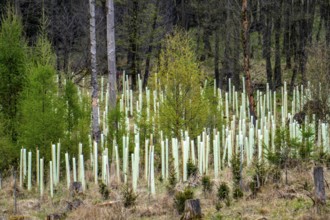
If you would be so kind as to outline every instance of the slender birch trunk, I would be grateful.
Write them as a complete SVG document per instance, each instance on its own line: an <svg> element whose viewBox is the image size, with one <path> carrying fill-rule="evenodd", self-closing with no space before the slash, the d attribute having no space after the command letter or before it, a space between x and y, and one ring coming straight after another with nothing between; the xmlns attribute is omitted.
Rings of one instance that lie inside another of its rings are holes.
<svg viewBox="0 0 330 220"><path fill-rule="evenodd" d="M114 14L114 4L113 0L107 0L106 4L107 10L107 18L106 16L107 22L107 48L108 70L108 76L109 98L109 105L110 109L115 109L116 105L116 93L117 89L116 84L117 79L116 74L116 65L115 44L115 35Z"/></svg>
<svg viewBox="0 0 330 220"><path fill-rule="evenodd" d="M92 98L92 134L93 140L97 141L98 143L100 136L100 131L98 119L98 91L97 70L96 49L96 35L95 14L95 0L89 0L90 12L90 45L91 67L91 76Z"/></svg>

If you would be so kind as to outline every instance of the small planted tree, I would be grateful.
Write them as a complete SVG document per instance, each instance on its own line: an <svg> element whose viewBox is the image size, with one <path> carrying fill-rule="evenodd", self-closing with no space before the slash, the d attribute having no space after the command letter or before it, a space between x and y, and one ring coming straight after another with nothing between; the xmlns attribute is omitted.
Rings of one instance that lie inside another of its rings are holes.
<svg viewBox="0 0 330 220"><path fill-rule="evenodd" d="M135 206L136 202L136 200L138 196L136 193L135 194L132 188L131 188L127 185L125 185L122 190L123 201L124 205L126 208L130 207Z"/></svg>
<svg viewBox="0 0 330 220"><path fill-rule="evenodd" d="M21 21L14 11L15 8L9 7L2 19L0 31L0 103L0 110L4 117L5 118L6 134L10 135L13 141L17 141L17 129L19 102L22 92L26 84L27 51L27 47L22 35L23 35L23 27Z"/></svg>
<svg viewBox="0 0 330 220"><path fill-rule="evenodd" d="M241 170L240 155L241 154L237 153L233 156L231 163L232 165L233 183L234 188L233 191L233 198L237 199L242 197L243 195L243 193L240 187L241 183Z"/></svg>
<svg viewBox="0 0 330 220"><path fill-rule="evenodd" d="M226 184L228 183L222 182L218 188L217 191L217 195L218 201L216 205L216 208L219 209L222 207L222 202L225 202L228 207L230 204L230 190L228 185Z"/></svg>
<svg viewBox="0 0 330 220"><path fill-rule="evenodd" d="M19 152L17 149L13 148L10 136L7 134L5 134L4 127L2 120L3 117L0 112L0 156L1 154L0 161L0 172L2 172L9 168L9 166L17 165L14 163L17 163L17 159L15 159L19 157Z"/></svg>
<svg viewBox="0 0 330 220"><path fill-rule="evenodd" d="M201 132L206 121L207 106L203 97L200 89L203 78L202 72L199 68L197 60L193 51L192 42L188 34L184 32L177 31L172 35L167 37L165 44L160 56L160 60L159 71L157 75L157 84L154 79L150 81L154 83L153 88L162 90L164 93L164 101L161 105L159 115L160 128L169 136L173 134L174 136L179 137L180 133L180 130L188 130L191 137L194 137Z"/></svg>
<svg viewBox="0 0 330 220"><path fill-rule="evenodd" d="M193 199L194 195L194 193L192 189L188 187L186 187L181 193L181 191L176 193L174 197L174 205L179 214L182 214L184 210L185 206L185 201L189 199Z"/></svg>
<svg viewBox="0 0 330 220"><path fill-rule="evenodd" d="M43 34L39 38L35 47L35 52L33 58L33 62L30 66L28 78L28 85L23 93L23 98L21 102L21 114L20 135L20 142L26 146L31 147L38 146L40 150L40 154L50 157L50 152L46 147L50 146L51 142L56 143L63 135L64 128L63 107L63 103L57 94L57 88L55 80L56 73L55 68L55 57L52 51L50 43Z"/></svg>

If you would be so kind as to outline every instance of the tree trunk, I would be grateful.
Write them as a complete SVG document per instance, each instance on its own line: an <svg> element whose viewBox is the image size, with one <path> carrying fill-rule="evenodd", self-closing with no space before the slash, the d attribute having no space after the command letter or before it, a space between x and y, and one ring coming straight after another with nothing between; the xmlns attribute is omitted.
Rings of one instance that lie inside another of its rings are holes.
<svg viewBox="0 0 330 220"><path fill-rule="evenodd" d="M184 213L181 219L183 220L187 220L198 219L202 217L202 213L200 204L200 200L198 199L190 199L185 201L185 206Z"/></svg>
<svg viewBox="0 0 330 220"><path fill-rule="evenodd" d="M143 87L144 89L147 85L148 80L150 73L150 61L153 48L154 35L155 35L156 28L158 16L158 10L159 0L156 0L156 7L153 18L153 21L151 34L149 39L149 43L147 53L146 62L145 73L143 81Z"/></svg>
<svg viewBox="0 0 330 220"><path fill-rule="evenodd" d="M321 166L317 167L314 167L313 173L314 179L315 195L315 199L316 205L321 204L321 205L325 205L326 203L326 198L324 182L323 167L319 167Z"/></svg>
<svg viewBox="0 0 330 220"><path fill-rule="evenodd" d="M17 194L16 178L17 177L16 175L16 171L13 171L14 183L14 191L13 189L14 193L13 191L14 201L14 212L16 215L17 211L17 197L16 192Z"/></svg>
<svg viewBox="0 0 330 220"><path fill-rule="evenodd" d="M240 89L240 84L241 80L240 77L241 67L240 60L241 46L239 42L235 42L240 40L241 29L240 26L235 25L234 30L234 38L235 40L233 50L233 55L232 60L233 60L232 64L233 74L233 79L232 81L238 91L239 87ZM247 47L246 49L249 57L249 43L247 43ZM247 31L247 42L249 41L248 30ZM239 22L239 17L237 22Z"/></svg>
<svg viewBox="0 0 330 220"><path fill-rule="evenodd" d="M272 73L271 54L271 23L270 6L270 2L267 1L262 3L261 9L261 13L263 24L263 55L266 61L266 71L267 81L271 89L273 84Z"/></svg>
<svg viewBox="0 0 330 220"><path fill-rule="evenodd" d="M98 120L98 106L99 108L98 99L98 91L97 70L96 49L96 36L95 15L95 0L89 0L90 12L90 45L91 67L91 76L92 98L92 134L93 140L98 142L100 137L100 130Z"/></svg>
<svg viewBox="0 0 330 220"><path fill-rule="evenodd" d="M219 64L219 42L220 40L218 31L220 30L216 29L215 32L215 47L214 64L214 70L216 85L217 88L221 88L222 87L222 83L219 81L221 81L220 77Z"/></svg>
<svg viewBox="0 0 330 220"><path fill-rule="evenodd" d="M274 84L273 89L275 90L276 88L281 86L282 77L281 66L281 59L280 44L281 26L281 13L278 13L281 11L282 7L282 0L280 0L275 3L279 7L276 7L278 14L276 15L275 26L274 24L275 32L275 60L274 79Z"/></svg>
<svg viewBox="0 0 330 220"><path fill-rule="evenodd" d="M286 60L286 69L291 69L291 46L290 35L291 23L290 25L291 19L290 20L291 12L291 1L285 1L285 14L284 29L283 44Z"/></svg>
<svg viewBox="0 0 330 220"><path fill-rule="evenodd" d="M117 88L116 81L117 83L116 75L117 71L116 70L116 56L115 35L114 14L114 4L113 0L108 0L106 1L107 13L107 17L106 15L107 23L107 50L108 72L108 80L109 102L109 109L115 109L116 107L116 96Z"/></svg>
<svg viewBox="0 0 330 220"><path fill-rule="evenodd" d="M249 40L248 35L249 25L247 11L248 4L248 0L243 0L242 3L242 33L242 43L243 47L244 63L245 79L247 94L249 99L250 115L253 116L253 122L255 125L256 119L256 115L254 109L254 103L253 90L251 84L251 79L249 67L249 59L248 44L249 46L248 38Z"/></svg>
<svg viewBox="0 0 330 220"><path fill-rule="evenodd" d="M129 73L131 76L132 89L134 89L136 85L137 74L139 73L139 68L138 63L139 59L138 54L138 19L137 21L138 15L138 11L139 9L137 0L135 0L131 3L133 4L132 14L130 23L129 27L130 31L129 37L129 41L130 49L129 47L128 57Z"/></svg>
<svg viewBox="0 0 330 220"><path fill-rule="evenodd" d="M232 27L230 23L230 15L231 13L230 8L230 4L229 0L227 0L226 3L226 18L225 25L226 29L225 36L225 45L223 58L222 65L222 74L226 79L227 80L226 83L227 83L229 78L232 78L232 74L233 70L232 69L232 65L231 52L230 39L231 29Z"/></svg>

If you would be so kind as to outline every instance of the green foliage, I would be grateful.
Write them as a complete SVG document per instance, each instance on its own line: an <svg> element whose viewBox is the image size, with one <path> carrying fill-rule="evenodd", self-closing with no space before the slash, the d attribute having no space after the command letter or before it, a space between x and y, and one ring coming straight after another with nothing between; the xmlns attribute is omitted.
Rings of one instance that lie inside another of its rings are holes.
<svg viewBox="0 0 330 220"><path fill-rule="evenodd" d="M201 132L206 122L207 112L207 106L200 89L203 76L200 70L192 47L192 43L187 33L176 31L174 35L168 36L165 42L164 48L161 53L159 63L159 70L157 76L154 73L153 77L157 77L157 83L151 86L155 89L165 92L164 100L161 104L159 115L159 121L160 129L164 131L167 136L180 136L180 130L188 130L191 137L194 137ZM151 82L155 82L155 79L151 79Z"/></svg>
<svg viewBox="0 0 330 220"><path fill-rule="evenodd" d="M235 186L233 190L233 197L234 199L238 199L243 197L243 191L237 186Z"/></svg>
<svg viewBox="0 0 330 220"><path fill-rule="evenodd" d="M306 127L308 128L303 127L302 132L302 143L301 143L299 148L298 149L299 155L302 160L307 160L311 159L312 154L314 150L314 134L312 131L311 127Z"/></svg>
<svg viewBox="0 0 330 220"><path fill-rule="evenodd" d="M176 193L174 197L174 206L176 210L177 210L179 214L182 214L184 210L185 205L185 201L189 199L193 199L194 195L194 194L193 190L189 187L186 187L181 193L181 191Z"/></svg>
<svg viewBox="0 0 330 220"><path fill-rule="evenodd" d="M14 148L12 143L11 141L11 137L4 132L4 127L2 121L2 117L0 113L0 156L1 154L0 161L0 170L3 171L10 168L10 166L12 166L16 167L18 162L17 159L18 157L19 159L19 149Z"/></svg>
<svg viewBox="0 0 330 220"><path fill-rule="evenodd" d="M37 146L39 147L41 155L45 155L49 159L50 153L48 146L50 146L51 142L56 143L59 139L63 137L64 129L64 103L57 95L57 89L55 81L56 72L55 67L55 58L52 52L50 42L42 36L38 40L35 48L34 61L29 70L28 81L29 83L23 93L23 98L21 102L21 109L20 140L20 144L24 145L30 148Z"/></svg>
<svg viewBox="0 0 330 220"><path fill-rule="evenodd" d="M209 176L205 175L202 178L202 183L203 191L204 193L208 192L212 192L213 183Z"/></svg>
<svg viewBox="0 0 330 220"><path fill-rule="evenodd" d="M19 102L20 96L26 84L26 78L27 56L26 45L23 39L23 29L21 21L14 11L14 7L9 7L6 13L2 19L2 22L0 32L0 100L0 110L3 114L6 120L4 125L6 128L5 133L10 135L13 141L17 140L17 121Z"/></svg>
<svg viewBox="0 0 330 220"><path fill-rule="evenodd" d="M71 133L76 127L80 118L82 114L80 107L79 99L77 91L77 88L71 80L67 80L65 87L64 98L66 105L67 109L66 113L65 120L67 124L67 131Z"/></svg>
<svg viewBox="0 0 330 220"><path fill-rule="evenodd" d="M88 137L90 133L90 114L91 110L90 103L90 98L83 94L78 95L78 88L70 79L66 81L64 89L63 100L65 104L64 115L64 127L66 131L64 138L62 141L64 149L71 154L78 154L78 146L80 142L84 146L88 146L89 142ZM86 155L85 151L89 148L83 147L83 153Z"/></svg>
<svg viewBox="0 0 330 220"><path fill-rule="evenodd" d="M253 163L253 172L252 180L250 184L250 189L252 193L253 196L256 196L257 193L260 189L266 182L267 174L268 174L265 162L263 161L265 160L258 161L260 160L255 160L257 161Z"/></svg>
<svg viewBox="0 0 330 220"><path fill-rule="evenodd" d="M124 207L126 207L127 208L135 205L137 197L138 197L138 195L134 193L133 189L126 185L126 187L125 185L122 191L122 194L124 202Z"/></svg>
<svg viewBox="0 0 330 220"><path fill-rule="evenodd" d="M219 201L229 200L230 198L229 199L230 190L227 184L228 183L222 182L218 188L217 196Z"/></svg>
<svg viewBox="0 0 330 220"><path fill-rule="evenodd" d="M231 163L232 168L232 172L234 185L239 185L240 183L241 178L240 169L240 155L241 154L237 153L233 155Z"/></svg>
<svg viewBox="0 0 330 220"><path fill-rule="evenodd" d="M287 144L290 140L289 135L289 131L286 129L276 129L275 135L275 139L274 144L275 144L275 148L273 151L269 149L266 148L266 154L265 152L266 158L271 164L272 164L276 166L284 167L284 163L285 163L288 157L289 152L290 154L290 149Z"/></svg>
<svg viewBox="0 0 330 220"><path fill-rule="evenodd" d="M313 158L314 144L314 134L311 128L303 126L301 130L301 141L297 138L293 139L290 139L288 129L277 129L275 135L275 145L274 150L266 149L266 158L270 164L277 168L284 169L282 168L296 166L298 161L303 161L307 162Z"/></svg>
<svg viewBox="0 0 330 220"><path fill-rule="evenodd" d="M122 139L123 135L126 135L125 119L124 115L125 114L120 112L120 106L118 105L117 104L116 109L113 109L109 110L108 115L108 125L110 130L108 135L109 137L108 143L113 143L115 140L118 146L122 146ZM118 150L119 156L123 155L122 154L122 147L119 147ZM111 150L110 153L112 153Z"/></svg>
<svg viewBox="0 0 330 220"><path fill-rule="evenodd" d="M188 178L191 177L196 176L198 171L198 170L197 166L193 163L191 159L189 159L187 163L187 174Z"/></svg>
<svg viewBox="0 0 330 220"><path fill-rule="evenodd" d="M99 182L99 191L105 201L106 200L110 197L109 196L110 192L107 186L107 184L106 186L103 182Z"/></svg>
<svg viewBox="0 0 330 220"><path fill-rule="evenodd" d="M153 132L153 125L155 125L151 119L147 120L147 105L146 100L143 104L142 110L140 113L136 113L134 118L136 119L136 124L138 127L139 128L140 140L145 140L149 138L150 138L150 134L156 135L154 134L159 132ZM159 148L155 148L156 151ZM157 123L156 121L155 123Z"/></svg>
<svg viewBox="0 0 330 220"><path fill-rule="evenodd" d="M219 98L216 96L214 96L214 88L213 81L212 79L207 81L206 86L204 86L204 90L203 95L204 99L207 103L208 109L207 107L208 112L206 122L207 126L211 128L217 128L221 133L223 124L225 124L225 121L223 113L225 112L224 106L219 105Z"/></svg>
<svg viewBox="0 0 330 220"><path fill-rule="evenodd" d="M166 187L169 194L173 194L174 193L177 182L176 173L174 168L173 165L170 168L168 182L168 183ZM173 163L174 162L170 163L173 164Z"/></svg>

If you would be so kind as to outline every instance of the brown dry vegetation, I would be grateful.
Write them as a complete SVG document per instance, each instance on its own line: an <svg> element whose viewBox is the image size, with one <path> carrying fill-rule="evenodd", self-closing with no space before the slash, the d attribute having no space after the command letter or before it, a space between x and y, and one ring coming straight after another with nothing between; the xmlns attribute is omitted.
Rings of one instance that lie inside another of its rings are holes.
<svg viewBox="0 0 330 220"><path fill-rule="evenodd" d="M218 212L216 209L217 198L216 194L220 182L215 182L212 193L204 193L200 185L194 188L195 198L200 198L204 219L330 219L330 201L325 207L321 207L318 214L312 200L309 196L313 193L313 188L312 165L306 165L304 168L300 167L288 171L288 186L284 182L284 173L281 182L276 184L269 181L264 187L262 187L256 198L252 198L247 186L250 179L250 172L247 168L244 173L244 197L236 201L231 198L230 206L224 205ZM111 186L110 200L104 201L96 186L92 183L88 183L86 194L76 196L83 201L83 205L74 210L66 212L63 218L68 219L161 219L179 219L180 217L175 210L173 206L173 196L168 195L165 184L158 182L157 187L157 194L154 199L148 192L144 183L140 184L136 206L129 208L124 208L121 193L121 186L113 182ZM70 194L63 183L58 186L53 199L49 197L47 189L43 198L39 198L39 194L35 189L30 192L24 189L19 189L17 194L18 198L17 203L18 213L14 215L13 184L13 178L7 178L3 183L3 187L0 191L0 219L46 219L47 215L55 213L62 213L66 210L67 203L73 200L70 196ZM220 179L231 183L231 171L228 169L221 173ZM326 188L327 198L330 198L330 190L328 184L330 180L329 170L325 169ZM177 190L182 189L186 184L177 184Z"/></svg>

